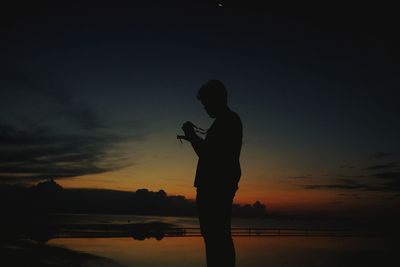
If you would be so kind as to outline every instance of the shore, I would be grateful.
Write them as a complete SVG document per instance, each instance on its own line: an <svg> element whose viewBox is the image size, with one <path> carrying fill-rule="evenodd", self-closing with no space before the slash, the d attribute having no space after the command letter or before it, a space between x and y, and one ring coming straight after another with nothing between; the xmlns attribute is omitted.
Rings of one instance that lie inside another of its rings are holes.
<svg viewBox="0 0 400 267"><path fill-rule="evenodd" d="M113 267L121 267L123 266L108 258L96 256L91 254L72 250L66 248L53 246L34 241L27 239L18 239L14 240L0 240L0 253L2 256L2 265L9 267L36 266L40 266L47 267L45 266L65 267L69 266L84 267L102 266Z"/></svg>

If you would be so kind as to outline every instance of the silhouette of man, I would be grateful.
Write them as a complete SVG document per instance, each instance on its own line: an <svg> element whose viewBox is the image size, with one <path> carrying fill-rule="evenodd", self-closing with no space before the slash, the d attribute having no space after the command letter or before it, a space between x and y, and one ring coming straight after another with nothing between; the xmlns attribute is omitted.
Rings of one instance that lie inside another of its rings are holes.
<svg viewBox="0 0 400 267"><path fill-rule="evenodd" d="M231 233L231 215L233 199L238 188L238 184L241 174L241 170L239 160L242 143L242 124L238 114L230 110L227 104L227 92L223 83L217 80L211 80L200 88L197 97L201 102L209 116L216 119L206 133L205 139L203 139L196 134L197 127L192 122L185 122L182 127L185 134L183 138L189 141L199 158L196 173L194 185L197 189L196 202L200 225L201 233L205 241L207 264L208 267L235 267L235 251Z"/></svg>

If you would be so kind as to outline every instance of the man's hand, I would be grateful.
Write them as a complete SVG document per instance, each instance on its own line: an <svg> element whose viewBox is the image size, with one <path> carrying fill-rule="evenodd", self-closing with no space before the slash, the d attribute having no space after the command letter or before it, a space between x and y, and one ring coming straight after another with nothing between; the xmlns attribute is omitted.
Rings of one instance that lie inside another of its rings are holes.
<svg viewBox="0 0 400 267"><path fill-rule="evenodd" d="M183 124L182 129L185 134L186 140L190 141L192 140L195 135L196 137L195 128L196 126L191 122L189 121L187 121Z"/></svg>
<svg viewBox="0 0 400 267"><path fill-rule="evenodd" d="M183 130L185 134L184 136L178 135L177 138L181 140L183 139L189 141L191 144L194 150L199 157L203 150L203 146L204 140L197 135L196 132L200 130L203 131L205 130L199 128L189 121L186 121L182 126L182 130Z"/></svg>

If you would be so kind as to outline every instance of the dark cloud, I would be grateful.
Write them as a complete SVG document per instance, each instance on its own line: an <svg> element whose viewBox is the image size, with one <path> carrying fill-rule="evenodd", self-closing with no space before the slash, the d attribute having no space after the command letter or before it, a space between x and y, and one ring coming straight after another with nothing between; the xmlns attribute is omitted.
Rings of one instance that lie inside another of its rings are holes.
<svg viewBox="0 0 400 267"><path fill-rule="evenodd" d="M400 180L400 172L386 172L382 173L376 173L372 175L374 177L379 179L394 180Z"/></svg>
<svg viewBox="0 0 400 267"><path fill-rule="evenodd" d="M353 190L355 189L362 190L366 189L367 185L361 183L355 180L349 179L337 179L337 183L327 184L317 184L305 185L304 188L309 189L348 189Z"/></svg>
<svg viewBox="0 0 400 267"><path fill-rule="evenodd" d="M398 167L400 166L400 162L399 161L396 161L392 162L384 164L375 165L367 167L366 170L376 170L392 168Z"/></svg>
<svg viewBox="0 0 400 267"><path fill-rule="evenodd" d="M309 175L302 175L300 176L293 176L287 177L290 179L304 179L312 177Z"/></svg>
<svg viewBox="0 0 400 267"><path fill-rule="evenodd" d="M130 124L120 123L117 118L109 122L98 112L82 100L59 78L60 72L42 68L28 71L23 65L16 67L14 63L3 61L0 65L0 85L2 89L0 100L0 183L29 183L33 181L50 178L66 178L111 171L126 166L129 157L119 150L113 149L116 145L133 140L142 140L144 136L143 129L147 126L143 123L137 123L132 119Z"/></svg>
<svg viewBox="0 0 400 267"><path fill-rule="evenodd" d="M114 121L112 127L92 108L75 102L67 89L60 87L50 79L45 79L20 71L2 70L2 84L8 92L9 102L3 99L0 109L4 115L0 117L0 182L7 183L24 183L47 178L65 178L105 172L120 168L126 164L122 163L126 157L119 152L111 152L114 146L127 141L143 139L143 124L120 125ZM18 121L15 114L19 114ZM5 117L4 114L11 114Z"/></svg>
<svg viewBox="0 0 400 267"><path fill-rule="evenodd" d="M359 195L358 194L352 193L339 193L336 195L341 196L351 196L355 197Z"/></svg>
<svg viewBox="0 0 400 267"><path fill-rule="evenodd" d="M344 164L340 166L340 168L347 169L352 169L355 167L349 164Z"/></svg>
<svg viewBox="0 0 400 267"><path fill-rule="evenodd" d="M338 196L347 197L353 198L356 199L361 199L372 198L369 196L364 196L361 194L353 192L348 192L344 193L337 193Z"/></svg>
<svg viewBox="0 0 400 267"><path fill-rule="evenodd" d="M360 191L369 191L392 192L400 192L400 172L385 172L383 173L377 173L367 176L362 176L369 178L364 178L361 182L359 179L343 178L338 178L334 179L334 182L326 184L308 184L303 186L304 188L309 189L340 189Z"/></svg>
<svg viewBox="0 0 400 267"><path fill-rule="evenodd" d="M345 175L341 174L339 175L328 175L329 177L333 177L333 178L337 177L344 178L368 178L371 176L369 175L361 174L349 175Z"/></svg>
<svg viewBox="0 0 400 267"><path fill-rule="evenodd" d="M381 190L396 192L400 192L400 172L389 172L385 173L378 173L374 175L376 178L385 180L384 188Z"/></svg>
<svg viewBox="0 0 400 267"><path fill-rule="evenodd" d="M306 184L300 185L306 189L329 189L338 190L365 191L396 192L400 192L400 171L398 167L400 167L400 161L392 161L387 163L374 165L364 168L364 173L338 174L333 174L323 175L327 178L318 181L318 182L310 184ZM373 154L373 158L382 158L393 155L392 153L381 152ZM304 178L307 176L297 176L300 178ZM372 173L369 171L382 171ZM325 180L325 183L320 181Z"/></svg>
<svg viewBox="0 0 400 267"><path fill-rule="evenodd" d="M110 154L110 149L115 145L129 140L133 140L143 138L139 135L128 137L119 135L115 133L100 131L93 131L70 134L65 134L48 129L34 129L26 130L18 129L14 126L1 124L0 127L0 143L2 148L0 151L0 182L12 183L26 182L48 178L66 178L89 174L101 173L117 169L125 166L120 161L125 156L115 152Z"/></svg>
<svg viewBox="0 0 400 267"><path fill-rule="evenodd" d="M371 195L367 194L367 195L359 193L360 192L349 191L351 192L341 193L336 194L339 196L351 198L355 199L366 200L372 200L381 199L381 197L378 197L374 195Z"/></svg>
<svg viewBox="0 0 400 267"><path fill-rule="evenodd" d="M393 153L389 152L377 152L372 154L368 157L371 158L378 159L385 158L389 157L393 155Z"/></svg>

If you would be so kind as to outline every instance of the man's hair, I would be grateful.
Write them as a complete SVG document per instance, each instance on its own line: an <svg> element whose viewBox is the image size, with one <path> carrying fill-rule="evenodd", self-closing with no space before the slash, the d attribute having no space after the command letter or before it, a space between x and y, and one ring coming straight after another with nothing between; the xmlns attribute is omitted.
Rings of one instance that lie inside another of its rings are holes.
<svg viewBox="0 0 400 267"><path fill-rule="evenodd" d="M205 101L209 100L225 104L227 103L227 91L224 85L221 81L217 80L210 80L204 85L200 88L197 95L197 99L200 100L205 100Z"/></svg>

